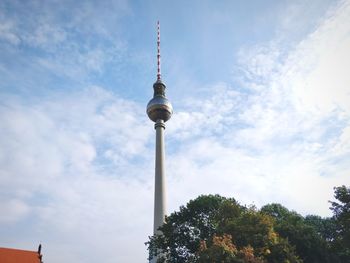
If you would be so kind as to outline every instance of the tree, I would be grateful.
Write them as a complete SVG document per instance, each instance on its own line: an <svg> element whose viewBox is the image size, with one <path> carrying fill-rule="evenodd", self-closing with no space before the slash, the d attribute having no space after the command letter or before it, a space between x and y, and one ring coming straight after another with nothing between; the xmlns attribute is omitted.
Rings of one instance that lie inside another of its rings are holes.
<svg viewBox="0 0 350 263"><path fill-rule="evenodd" d="M265 263L262 259L254 255L254 250L251 246L243 247L240 251L232 242L232 236L225 234L222 236L218 236L214 235L211 241L209 247L206 241L201 241L201 244L199 254L199 258L198 263L206 263L210 262L215 263L241 263L245 262L254 263Z"/></svg>
<svg viewBox="0 0 350 263"><path fill-rule="evenodd" d="M305 218L305 223L308 225L313 227L317 233L317 234L321 236L323 240L324 240L328 243L332 242L334 240L336 231L336 226L334 218L323 218L319 216L315 215L307 215Z"/></svg>
<svg viewBox="0 0 350 263"><path fill-rule="evenodd" d="M310 263L333 262L333 258L328 245L326 241L316 228L311 222L320 224L321 226L324 222L322 218L311 217L307 220L302 216L295 212L291 211L279 204L270 204L262 207L261 212L274 218L275 222L274 226L277 233L283 238L287 238L290 243L295 246L297 253L304 262Z"/></svg>
<svg viewBox="0 0 350 263"><path fill-rule="evenodd" d="M198 262L198 253L201 241L207 241L213 237L219 224L225 219L218 215L220 211L224 213L226 212L230 214L243 208L235 200L222 197L218 195L203 195L191 201L185 206L181 206L179 212L175 212L166 218L165 224L160 228L163 234L161 235L151 237L149 242L147 243L150 253L154 255L158 253L163 252L162 260L166 259L170 262Z"/></svg>
<svg viewBox="0 0 350 263"><path fill-rule="evenodd" d="M254 207L248 208L239 204L235 199L222 197L218 195L203 195L191 201L185 206L181 206L179 211L171 214L160 228L162 234L154 236L147 242L151 257L158 254L160 258L159 262L180 263L276 263L341 263L350 262L350 189L345 186L334 187L336 201L330 202L334 217L324 218L314 215L303 216L279 204L270 204L263 206L259 211Z"/></svg>
<svg viewBox="0 0 350 263"><path fill-rule="evenodd" d="M259 213L255 208L247 208L240 205L232 198L226 198L216 195L210 195L206 196L201 196L194 200L192 200L185 206L180 207L180 211L174 213L167 217L164 225L160 228L162 234L151 237L147 245L151 255L160 254L160 262L166 261L170 263L191 262L208 262L210 257L210 262L252 262L250 263L267 262L301 262L296 255L293 247L284 239L279 237L277 233L273 231L273 218L267 215Z"/></svg>
<svg viewBox="0 0 350 263"><path fill-rule="evenodd" d="M274 229L274 221L272 217L258 211L254 207L241 212L240 217L234 218L228 222L224 230L225 233L229 233L231 235L234 242L239 248L252 247L254 251L254 254L257 258L265 260L272 263L287 262L293 263L302 262L296 254L294 247L290 245L288 241L279 235Z"/></svg>
<svg viewBox="0 0 350 263"><path fill-rule="evenodd" d="M350 189L343 185L339 187L334 187L335 193L334 195L338 202L333 201L330 208L333 212L333 217L336 226L336 230L334 239L332 243L332 248L335 253L339 256L340 262L350 262Z"/></svg>

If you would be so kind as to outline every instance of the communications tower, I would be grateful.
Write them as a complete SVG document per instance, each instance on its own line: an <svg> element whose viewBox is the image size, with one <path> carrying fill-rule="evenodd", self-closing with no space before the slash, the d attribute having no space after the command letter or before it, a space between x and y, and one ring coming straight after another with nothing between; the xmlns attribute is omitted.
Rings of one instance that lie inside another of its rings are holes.
<svg viewBox="0 0 350 263"><path fill-rule="evenodd" d="M164 138L165 122L169 120L173 112L172 105L166 97L165 94L166 85L162 81L161 77L160 34L160 25L158 20L157 25L157 77L156 81L153 85L154 93L153 98L149 102L147 106L147 115L155 123L156 137L155 170L155 181L154 204L154 218L153 235L161 233L158 229L164 222L166 213L166 189L165 166L165 151ZM157 258L153 258L150 262L156 262Z"/></svg>

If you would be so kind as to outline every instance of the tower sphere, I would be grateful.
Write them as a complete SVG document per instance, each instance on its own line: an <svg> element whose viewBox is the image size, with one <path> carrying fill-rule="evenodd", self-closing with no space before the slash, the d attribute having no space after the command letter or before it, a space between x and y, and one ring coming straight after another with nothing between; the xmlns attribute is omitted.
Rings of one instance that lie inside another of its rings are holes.
<svg viewBox="0 0 350 263"><path fill-rule="evenodd" d="M147 113L149 118L154 122L158 120L162 120L165 122L170 119L173 111L172 106L168 99L162 96L157 96L153 98L152 98L148 104L147 107Z"/></svg>
<svg viewBox="0 0 350 263"><path fill-rule="evenodd" d="M165 122L170 119L173 112L172 106L168 99L160 95L153 97L149 102L147 106L147 113L149 118L154 122L158 120L162 120Z"/></svg>
<svg viewBox="0 0 350 263"><path fill-rule="evenodd" d="M158 120L162 120L165 122L170 119L173 112L173 110L172 106L170 102L165 96L165 85L162 81L158 79L154 84L153 86L154 90L154 96L149 102L147 106L147 113L149 118L154 122Z"/></svg>

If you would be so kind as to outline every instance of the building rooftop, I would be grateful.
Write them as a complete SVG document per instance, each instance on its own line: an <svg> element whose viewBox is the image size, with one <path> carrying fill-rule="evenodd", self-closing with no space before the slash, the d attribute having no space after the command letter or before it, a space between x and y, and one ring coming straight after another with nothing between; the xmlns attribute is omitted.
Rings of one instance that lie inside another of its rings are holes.
<svg viewBox="0 0 350 263"><path fill-rule="evenodd" d="M30 251L17 249L7 248L1 248L0 246L0 262L3 263L41 263L41 257L42 257L39 251Z"/></svg>

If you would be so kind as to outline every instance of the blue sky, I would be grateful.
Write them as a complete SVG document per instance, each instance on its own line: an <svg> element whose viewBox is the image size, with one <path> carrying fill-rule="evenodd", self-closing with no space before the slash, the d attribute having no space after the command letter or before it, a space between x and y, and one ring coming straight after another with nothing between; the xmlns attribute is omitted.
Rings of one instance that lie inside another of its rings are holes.
<svg viewBox="0 0 350 263"><path fill-rule="evenodd" d="M147 253L144 244L153 228L154 130L145 113L146 104L153 95L152 85L156 78L156 21L161 21L162 57L162 71L168 97L174 105L174 115L167 124L166 135L168 194L168 211L172 212L190 199L202 194L216 193L235 198L243 204L261 206L275 201L302 214L331 215L328 200L333 199L333 186L350 185L350 50L350 2L329 0L307 1L82 1L3 1L0 7L0 246L33 249L42 242L45 262L105 262L146 262Z"/></svg>

